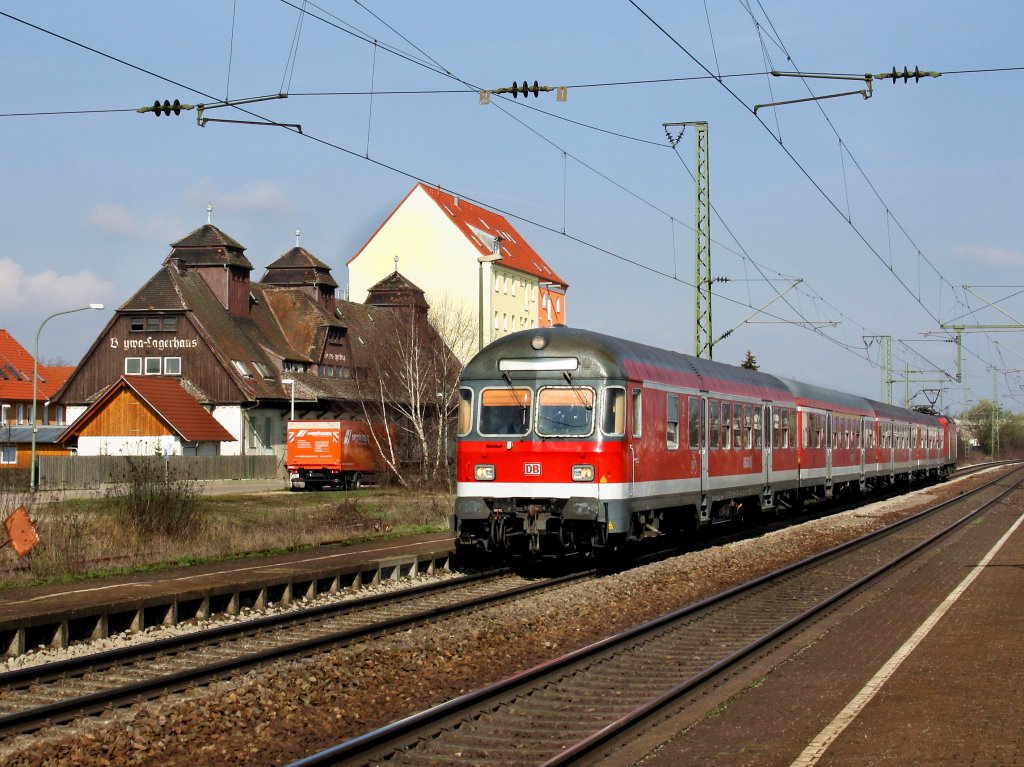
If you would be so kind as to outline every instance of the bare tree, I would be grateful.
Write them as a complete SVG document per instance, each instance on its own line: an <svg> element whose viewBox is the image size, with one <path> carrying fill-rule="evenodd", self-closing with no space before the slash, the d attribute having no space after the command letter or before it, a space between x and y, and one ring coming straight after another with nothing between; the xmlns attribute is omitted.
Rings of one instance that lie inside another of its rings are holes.
<svg viewBox="0 0 1024 767"><path fill-rule="evenodd" d="M375 321L379 333L378 342L367 362L367 379L358 380L367 420L372 423L375 416L385 423L395 425L399 437L398 444L379 445L385 460L401 484L407 484L404 466L410 459L419 464L421 481L451 481L447 470L449 419L456 403L458 378L461 371L461 364L435 328L427 320L426 314L402 306L388 311L382 311ZM402 442L409 446L405 451Z"/></svg>
<svg viewBox="0 0 1024 767"><path fill-rule="evenodd" d="M436 423L438 427L435 437L438 461L435 476L439 476L442 469L449 489L454 483L454 478L456 421L459 401L458 384L464 365L478 350L478 332L476 316L465 304L458 304L447 298L443 298L430 308L428 316L430 323L447 346L450 353L439 357L436 365L437 401Z"/></svg>

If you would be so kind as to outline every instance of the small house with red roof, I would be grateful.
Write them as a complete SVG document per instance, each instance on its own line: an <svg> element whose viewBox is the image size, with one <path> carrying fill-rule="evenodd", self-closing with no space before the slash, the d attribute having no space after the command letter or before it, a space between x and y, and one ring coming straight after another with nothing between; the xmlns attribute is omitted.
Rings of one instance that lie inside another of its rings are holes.
<svg viewBox="0 0 1024 767"><path fill-rule="evenodd" d="M5 330L0 329L0 468L29 468L31 454L33 389L32 378L35 361L32 355ZM54 442L65 424L65 407L49 402L75 368L71 367L39 365L36 398L36 452L40 455L65 455L67 450Z"/></svg>
<svg viewBox="0 0 1024 767"><path fill-rule="evenodd" d="M235 442L235 438L186 389L183 380L175 378L139 375L123 375L95 401L57 439L58 443L75 447L78 455L219 455L221 442Z"/></svg>
<svg viewBox="0 0 1024 767"><path fill-rule="evenodd" d="M565 323L567 284L502 215L440 189L418 183L366 243L348 262L350 300L362 302L372 286L396 270L422 289L430 306L437 311L454 314L463 322L435 322L443 336L448 324L468 330L471 342L447 336L449 345L466 358L494 339L518 330Z"/></svg>
<svg viewBox="0 0 1024 767"><path fill-rule="evenodd" d="M0 329L0 423L10 423L14 425L30 425L33 392L32 375L35 361L32 355L5 330ZM38 369L39 380L37 385L36 422L42 425L63 424L65 412L63 406L53 406L48 402L64 383L74 369L74 366L48 366L39 364Z"/></svg>

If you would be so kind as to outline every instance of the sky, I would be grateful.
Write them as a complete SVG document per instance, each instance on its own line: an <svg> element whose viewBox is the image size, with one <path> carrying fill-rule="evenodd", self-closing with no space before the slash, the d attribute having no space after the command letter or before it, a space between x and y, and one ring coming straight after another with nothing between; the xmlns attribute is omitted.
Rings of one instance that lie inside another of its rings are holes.
<svg viewBox="0 0 1024 767"><path fill-rule="evenodd" d="M665 124L706 120L708 132L714 359L738 365L750 350L763 371L878 399L883 395L879 337L892 337L893 401L932 402L955 414L997 394L1003 408L1024 410L1024 334L976 326L1019 325L1024 317L1024 232L1021 138L1024 6L1015 0L829 3L806 0L621 0L422 3L410 0L214 0L169 2L0 0L0 144L4 156L0 194L0 324L32 352L38 332L40 360L75 364L114 314L159 268L171 245L208 220L246 247L254 277L297 242L329 265L344 288L347 263L417 182L424 181L502 213L568 284L568 324L688 353L694 347L695 131ZM497 93L484 105L479 94L525 81L567 88L564 102L553 91L514 99ZM134 110L164 100L207 105L201 127L195 109L164 117ZM894 69L943 73L937 78L864 79ZM966 325L959 383L951 325ZM286 97L210 109L213 104L280 94ZM771 76L772 71L845 75L854 78ZM101 302L105 310L48 315Z"/></svg>

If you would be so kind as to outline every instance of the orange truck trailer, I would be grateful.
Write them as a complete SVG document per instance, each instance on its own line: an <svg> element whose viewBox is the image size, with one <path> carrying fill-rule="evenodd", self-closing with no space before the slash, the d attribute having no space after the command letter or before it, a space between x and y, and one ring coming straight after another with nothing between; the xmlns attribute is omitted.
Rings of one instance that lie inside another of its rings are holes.
<svg viewBox="0 0 1024 767"><path fill-rule="evenodd" d="M287 427L287 443L286 462L292 490L311 490L333 487L344 489L355 489L376 478L386 468L377 444L387 444L388 432L384 426L352 421L328 420L289 420Z"/></svg>

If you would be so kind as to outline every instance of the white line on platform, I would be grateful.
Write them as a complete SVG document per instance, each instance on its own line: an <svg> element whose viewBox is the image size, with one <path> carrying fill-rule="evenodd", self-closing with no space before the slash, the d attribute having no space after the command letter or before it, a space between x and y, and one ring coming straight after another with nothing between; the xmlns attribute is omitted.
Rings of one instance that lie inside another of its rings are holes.
<svg viewBox="0 0 1024 767"><path fill-rule="evenodd" d="M1006 533L914 633L836 717L825 727L793 762L791 767L811 767L819 761L829 747L860 713L897 669L980 574L1024 520L1023 514Z"/></svg>

